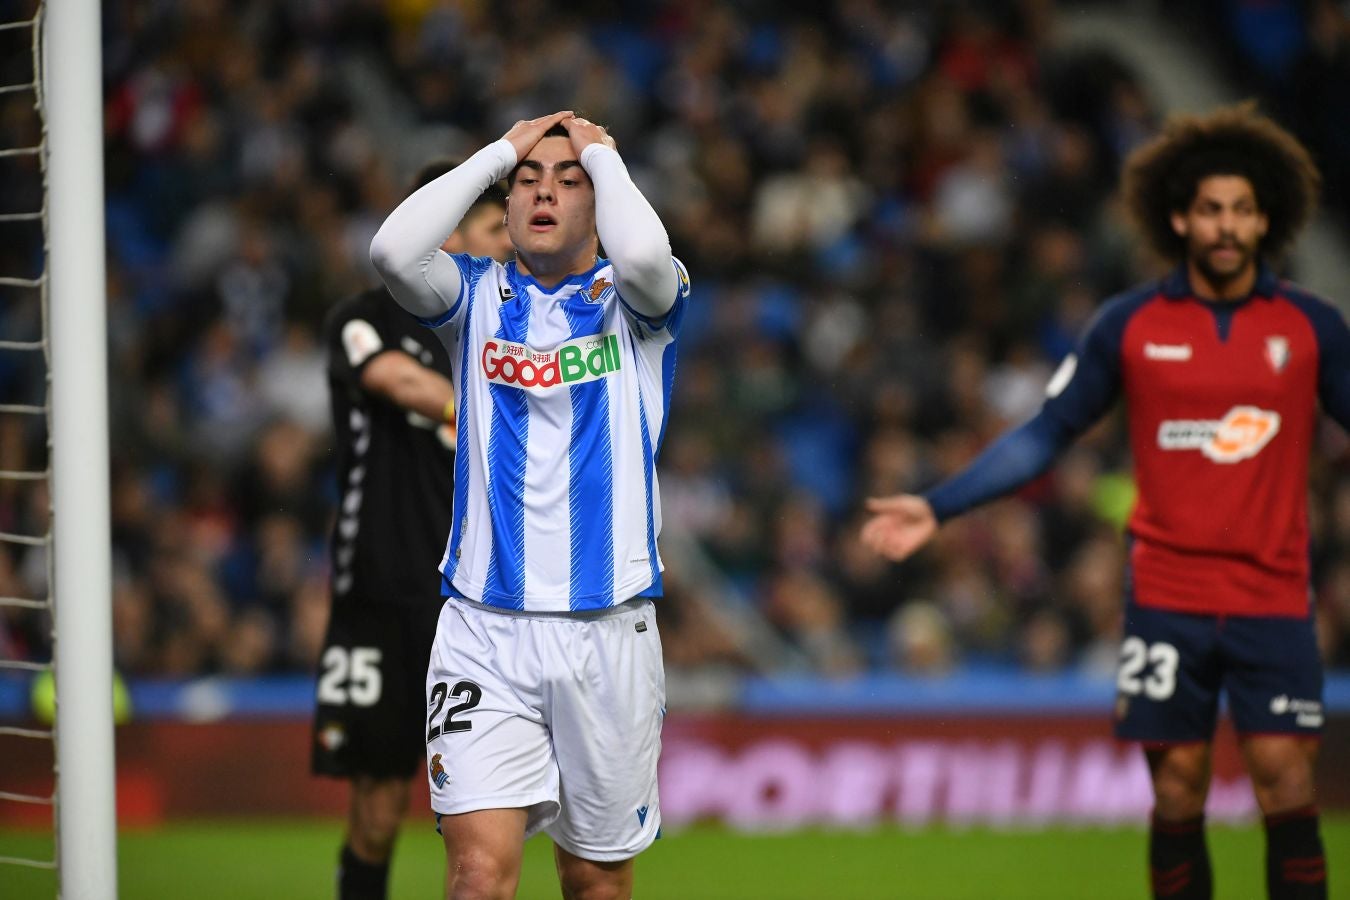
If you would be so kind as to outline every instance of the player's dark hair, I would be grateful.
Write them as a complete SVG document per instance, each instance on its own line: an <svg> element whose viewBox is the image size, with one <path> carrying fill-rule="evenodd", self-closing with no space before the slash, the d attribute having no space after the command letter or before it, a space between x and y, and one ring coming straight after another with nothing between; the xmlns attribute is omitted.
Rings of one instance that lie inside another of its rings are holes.
<svg viewBox="0 0 1350 900"><path fill-rule="evenodd" d="M409 195L457 167L462 161L448 156L428 161L415 175L407 191ZM493 183L470 205L469 212L485 204L491 204L505 208L506 202L506 193L499 184Z"/></svg>
<svg viewBox="0 0 1350 900"><path fill-rule="evenodd" d="M1171 116L1158 136L1134 151L1125 162L1121 190L1128 213L1154 251L1172 261L1184 259L1186 243L1171 227L1171 214L1189 209L1201 180L1212 175L1234 175L1246 178L1252 185L1259 208L1268 218L1268 230L1260 245L1261 255L1278 259L1315 210L1322 178L1308 152L1294 136L1257 110L1254 101L1221 108L1208 115Z"/></svg>
<svg viewBox="0 0 1350 900"><path fill-rule="evenodd" d="M543 138L556 137L571 138L566 128L560 122L552 126L541 136L541 141ZM510 172L506 179L506 184L508 189L513 186L518 173L521 167L518 163Z"/></svg>

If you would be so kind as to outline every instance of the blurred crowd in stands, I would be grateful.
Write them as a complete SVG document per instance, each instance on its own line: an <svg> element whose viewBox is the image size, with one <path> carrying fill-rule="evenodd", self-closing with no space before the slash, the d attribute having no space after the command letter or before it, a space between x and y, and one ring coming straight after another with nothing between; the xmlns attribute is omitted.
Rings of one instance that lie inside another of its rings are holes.
<svg viewBox="0 0 1350 900"><path fill-rule="evenodd" d="M864 496L928 487L1037 408L1049 375L1104 298L1159 270L1128 231L1112 194L1123 155L1155 131L1161 116L1134 75L1105 49L1059 44L1053 3L714 0L497 0L104 0L105 118L116 665L126 674L152 676L312 671L328 611L328 535L336 496L319 323L332 302L373 282L367 244L417 165L436 154L468 155L522 118L568 107L610 127L635 179L660 212L694 285L661 467L669 593L661 621L671 669L943 672L966 665L1006 664L1037 671L1113 670L1121 616L1122 524L1132 498L1120 417L1106 419L1030 490L946 525L932 548L900 567L870 556L856 540ZM1193 15L1237 19L1279 6L1296 10L1280 63L1248 74L1269 97L1300 96L1295 118L1327 173L1329 206L1350 207L1346 85L1350 32L1345 5L1195 2ZM1350 662L1350 440L1328 423L1315 454L1313 532L1323 651L1334 664ZM41 417L0 414L0 471L45 467L47 430ZM47 483L0 481L0 533L40 534L47 528ZM0 543L0 596L45 597L48 558L42 549ZM44 613L0 609L0 657L46 659L52 628ZM47 386L42 354L0 351L0 404L41 402ZM0 223L0 275L33 277L42 267L41 229L33 223ZM0 158L1 214L39 208L42 188L35 156ZM35 290L1 288L0 340L35 340L43 325ZM39 141L32 94L0 94L0 145L25 146ZM30 78L27 50L5 32L4 83ZM0 0L0 18L23 19L32 3ZM1225 44L1236 59L1253 52L1237 29Z"/></svg>

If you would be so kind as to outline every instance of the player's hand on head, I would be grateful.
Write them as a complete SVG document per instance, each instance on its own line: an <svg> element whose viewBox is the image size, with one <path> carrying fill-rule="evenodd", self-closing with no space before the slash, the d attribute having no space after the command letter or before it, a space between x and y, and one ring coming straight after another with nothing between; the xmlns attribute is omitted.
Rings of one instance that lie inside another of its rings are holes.
<svg viewBox="0 0 1350 900"><path fill-rule="evenodd" d="M869 498L866 502L866 510L873 515L863 525L861 536L862 543L876 553L897 562L907 558L925 544L936 533L938 523L929 503L920 496L906 494L879 498Z"/></svg>
<svg viewBox="0 0 1350 900"><path fill-rule="evenodd" d="M551 127L573 116L571 109L529 120L519 120L502 136L512 144L516 152L517 161L525 159L528 153Z"/></svg>
<svg viewBox="0 0 1350 900"><path fill-rule="evenodd" d="M562 124L567 129L574 150L579 157L584 148L593 143L599 143L612 149L617 149L616 142L604 127L577 116L572 116L562 120Z"/></svg>

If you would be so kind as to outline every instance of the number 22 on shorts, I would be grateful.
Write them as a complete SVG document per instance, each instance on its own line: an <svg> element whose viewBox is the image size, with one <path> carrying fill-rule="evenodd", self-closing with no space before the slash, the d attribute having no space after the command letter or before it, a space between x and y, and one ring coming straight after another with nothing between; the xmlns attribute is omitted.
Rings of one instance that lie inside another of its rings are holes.
<svg viewBox="0 0 1350 900"><path fill-rule="evenodd" d="M465 720L456 721L454 717L457 713L466 712L477 706L482 699L482 689L476 684L467 680L461 680L451 688L444 682L438 682L431 689L427 706L433 707L428 719L427 744L442 734L471 730L473 722ZM460 701L445 710L444 717L438 725L437 721L445 705L447 696L453 696Z"/></svg>

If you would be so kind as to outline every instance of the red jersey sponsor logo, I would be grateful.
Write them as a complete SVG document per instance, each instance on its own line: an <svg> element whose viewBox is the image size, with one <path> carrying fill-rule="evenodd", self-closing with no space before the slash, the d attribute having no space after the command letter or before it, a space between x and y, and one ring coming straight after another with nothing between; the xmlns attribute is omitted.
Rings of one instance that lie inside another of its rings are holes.
<svg viewBox="0 0 1350 900"><path fill-rule="evenodd" d="M1166 420L1159 424L1157 441L1160 448L1166 450L1198 450L1207 458L1218 463L1233 463L1256 456L1279 431L1281 420L1279 413L1252 406L1235 406L1221 420Z"/></svg>

